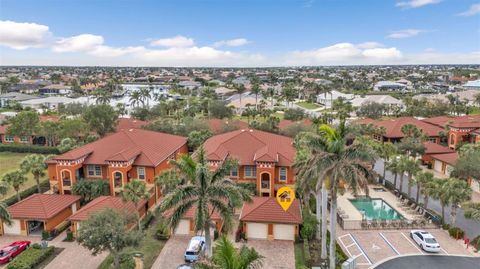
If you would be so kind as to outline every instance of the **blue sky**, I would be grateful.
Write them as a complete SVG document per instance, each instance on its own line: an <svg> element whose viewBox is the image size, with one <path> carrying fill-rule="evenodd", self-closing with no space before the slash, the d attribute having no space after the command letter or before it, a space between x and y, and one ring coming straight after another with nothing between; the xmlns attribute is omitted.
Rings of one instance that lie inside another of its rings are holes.
<svg viewBox="0 0 480 269"><path fill-rule="evenodd" d="M0 64L94 65L173 66L253 66L298 65L375 64L444 63L480 63L480 1L470 0L226 0L171 0L157 1L135 0L0 0Z"/></svg>

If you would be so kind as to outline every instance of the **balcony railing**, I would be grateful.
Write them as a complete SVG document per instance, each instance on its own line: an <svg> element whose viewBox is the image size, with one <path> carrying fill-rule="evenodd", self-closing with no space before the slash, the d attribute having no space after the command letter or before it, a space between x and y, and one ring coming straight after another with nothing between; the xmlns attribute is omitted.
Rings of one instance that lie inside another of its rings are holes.
<svg viewBox="0 0 480 269"><path fill-rule="evenodd" d="M264 189L269 189L270 187L270 182L268 181L264 181L262 180L261 184L261 188Z"/></svg>
<svg viewBox="0 0 480 269"><path fill-rule="evenodd" d="M71 186L71 179L64 179L62 180L63 186L69 186L67 187Z"/></svg>
<svg viewBox="0 0 480 269"><path fill-rule="evenodd" d="M119 188L123 187L122 180L120 179L114 179L114 186L115 188Z"/></svg>

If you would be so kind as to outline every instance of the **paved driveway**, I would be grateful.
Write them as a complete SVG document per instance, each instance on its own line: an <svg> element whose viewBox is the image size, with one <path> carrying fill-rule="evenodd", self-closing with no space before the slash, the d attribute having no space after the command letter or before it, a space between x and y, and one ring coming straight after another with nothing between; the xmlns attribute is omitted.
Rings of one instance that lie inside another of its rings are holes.
<svg viewBox="0 0 480 269"><path fill-rule="evenodd" d="M416 255L412 256L399 257L385 262L373 268L376 269L398 269L411 268L434 269L449 269L453 268L470 269L478 269L480 262L480 258L467 257L451 256L444 256L428 255L420 256Z"/></svg>
<svg viewBox="0 0 480 269"><path fill-rule="evenodd" d="M184 252L188 245L189 241L191 237L187 236L174 235L168 240L152 267L152 269L175 269L179 265L184 263Z"/></svg>
<svg viewBox="0 0 480 269"><path fill-rule="evenodd" d="M290 269L295 268L294 246L293 241L289 241L277 240L273 241L263 240L255 240L249 239L247 245L248 247L252 247L264 257L262 269Z"/></svg>

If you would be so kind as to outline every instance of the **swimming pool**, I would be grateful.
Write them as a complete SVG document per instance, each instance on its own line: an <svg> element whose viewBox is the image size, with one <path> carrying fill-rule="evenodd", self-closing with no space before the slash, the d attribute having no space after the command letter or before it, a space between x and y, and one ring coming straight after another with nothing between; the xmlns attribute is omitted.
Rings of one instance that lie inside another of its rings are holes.
<svg viewBox="0 0 480 269"><path fill-rule="evenodd" d="M394 209L387 203L383 199L379 198L359 198L355 199L350 199L350 202L359 210L362 215L364 215L367 220L396 220L403 219L403 216Z"/></svg>

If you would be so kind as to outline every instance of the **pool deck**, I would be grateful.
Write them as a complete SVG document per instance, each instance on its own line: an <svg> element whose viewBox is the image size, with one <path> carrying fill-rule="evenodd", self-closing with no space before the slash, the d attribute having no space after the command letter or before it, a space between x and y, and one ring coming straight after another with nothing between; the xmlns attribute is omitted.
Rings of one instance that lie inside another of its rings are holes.
<svg viewBox="0 0 480 269"><path fill-rule="evenodd" d="M362 215L358 209L348 200L351 199L357 199L347 190L344 195L339 195L337 201L338 209L342 209L349 218L345 219L346 223L351 222L355 227L351 226L348 228L353 229L359 229L362 227L356 227L358 223L362 221ZM380 185L369 185L369 195L371 199L379 198L383 199L387 203L394 209L402 215L405 219L409 220L413 220L416 215L411 214L407 212L397 205L399 203L395 195L383 187L386 191L384 192L375 191L373 188L378 188L383 186ZM360 192L359 195L363 195Z"/></svg>

